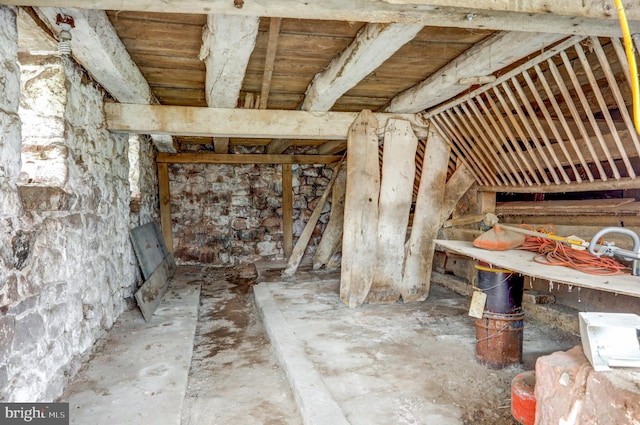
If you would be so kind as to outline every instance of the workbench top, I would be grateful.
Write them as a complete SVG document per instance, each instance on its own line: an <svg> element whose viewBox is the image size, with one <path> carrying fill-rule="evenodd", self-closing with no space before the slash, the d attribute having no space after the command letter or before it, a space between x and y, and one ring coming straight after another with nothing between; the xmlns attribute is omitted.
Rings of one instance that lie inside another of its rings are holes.
<svg viewBox="0 0 640 425"><path fill-rule="evenodd" d="M551 266L538 263L534 261L535 253L522 250L491 251L475 247L471 242L451 240L436 240L436 249L453 252L503 268L536 278L546 279L553 283L560 283L572 286L581 287L637 297L640 297L640 276L634 276L630 274L625 274L609 276L600 276L588 274L563 266Z"/></svg>

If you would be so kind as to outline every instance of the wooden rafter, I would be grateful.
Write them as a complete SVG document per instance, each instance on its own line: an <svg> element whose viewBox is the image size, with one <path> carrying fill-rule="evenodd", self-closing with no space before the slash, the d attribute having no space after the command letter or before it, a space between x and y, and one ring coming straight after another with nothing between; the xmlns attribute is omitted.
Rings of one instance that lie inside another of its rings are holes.
<svg viewBox="0 0 640 425"><path fill-rule="evenodd" d="M206 25L203 29L203 42L200 53L200 60L204 61L206 68L205 96L208 107L230 108L237 107L240 91L249 59L255 45L258 30L259 18L255 17L208 15ZM216 153L227 153L229 146L229 137L214 137L214 149Z"/></svg>
<svg viewBox="0 0 640 425"><path fill-rule="evenodd" d="M384 110L388 112L417 112L437 105L451 98L469 88L473 84L460 84L460 79L465 78L490 75L499 70L536 51L540 51L564 37L558 34L543 34L519 32L502 32L493 35L478 43L421 83L393 98Z"/></svg>
<svg viewBox="0 0 640 425"><path fill-rule="evenodd" d="M205 62L207 70L205 91L208 106L218 108L236 108L242 84L250 56L254 48L258 31L259 17L246 17L215 15L208 15L207 24L203 31L203 42L199 58Z"/></svg>
<svg viewBox="0 0 640 425"><path fill-rule="evenodd" d="M361 81L369 74L376 69L399 49L414 38L423 27L419 25L393 24L388 25L380 24L368 24L361 29L351 44L338 56L332 61L324 71L316 75L307 89L301 109L309 111L328 111L342 95Z"/></svg>
<svg viewBox="0 0 640 425"><path fill-rule="evenodd" d="M132 10L152 12L238 15L271 17L389 23L393 22L419 24L427 26L442 26L489 29L510 31L549 32L603 36L621 36L614 6L607 0L598 0L586 2L579 0L569 0L551 3L544 0L533 0L525 2L517 2L486 0L458 0L454 2L443 0L372 0L365 2L358 0L332 0L320 2L304 2L293 0L255 0L244 2L243 7L237 8L231 0L190 0L186 2L162 2L155 0L126 1L122 0L56 0L56 6L102 9L107 10ZM640 11L631 0L627 0L628 6L627 16L631 21L631 33L640 32ZM8 4L26 6L51 6L51 0L0 0L0 4Z"/></svg>
<svg viewBox="0 0 640 425"><path fill-rule="evenodd" d="M132 59L116 33L104 11L76 9L63 9L47 7L35 9L38 15L54 33L59 33L59 28L56 22L57 13L72 16L75 22L73 30L73 56L92 76L99 83L116 99L121 102L141 104L157 103L146 80ZM159 151L170 152L176 152L171 136L166 135L151 134L152 139Z"/></svg>
<svg viewBox="0 0 640 425"><path fill-rule="evenodd" d="M306 93L301 109L307 111L327 111L331 109L337 100L372 72L404 45L415 37L423 27L419 25L396 24L367 24L360 30L351 44L333 60L323 72L317 74L307 88ZM321 150L333 149L336 142L330 142L328 146L322 146Z"/></svg>

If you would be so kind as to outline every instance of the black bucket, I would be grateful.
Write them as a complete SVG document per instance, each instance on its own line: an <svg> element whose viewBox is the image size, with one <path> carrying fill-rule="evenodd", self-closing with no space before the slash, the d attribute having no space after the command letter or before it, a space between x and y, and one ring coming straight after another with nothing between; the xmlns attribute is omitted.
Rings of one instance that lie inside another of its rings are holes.
<svg viewBox="0 0 640 425"><path fill-rule="evenodd" d="M519 312L522 306L522 302L524 278L522 275L506 269L492 268L489 264L481 263L475 266L477 270L477 287L487 294L485 310L493 313L508 314Z"/></svg>

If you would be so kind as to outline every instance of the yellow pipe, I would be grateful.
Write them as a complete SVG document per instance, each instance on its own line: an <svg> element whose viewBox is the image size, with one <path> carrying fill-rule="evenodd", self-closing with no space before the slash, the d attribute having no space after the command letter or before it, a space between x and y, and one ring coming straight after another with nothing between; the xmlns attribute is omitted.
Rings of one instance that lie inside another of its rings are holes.
<svg viewBox="0 0 640 425"><path fill-rule="evenodd" d="M617 10L623 37L626 55L629 63L633 103L633 119L636 132L640 133L640 88L638 78L638 73L634 49L626 15L622 1L623 0L614 0L615 5Z"/></svg>

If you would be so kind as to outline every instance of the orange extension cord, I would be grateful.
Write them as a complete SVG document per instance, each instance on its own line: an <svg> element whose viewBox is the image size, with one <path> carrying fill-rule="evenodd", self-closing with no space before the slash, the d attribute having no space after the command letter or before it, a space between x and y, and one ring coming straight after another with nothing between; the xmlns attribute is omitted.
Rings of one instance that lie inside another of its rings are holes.
<svg viewBox="0 0 640 425"><path fill-rule="evenodd" d="M525 242L517 249L520 249L538 253L533 260L539 263L554 266L563 266L575 269L585 273L604 276L620 274L627 266L609 257L597 257L584 250L579 250L569 247L558 241L551 240L540 237L527 236ZM553 234L555 229L553 225L547 225L542 228L535 230L539 232ZM524 224L519 227L534 230L531 226Z"/></svg>

